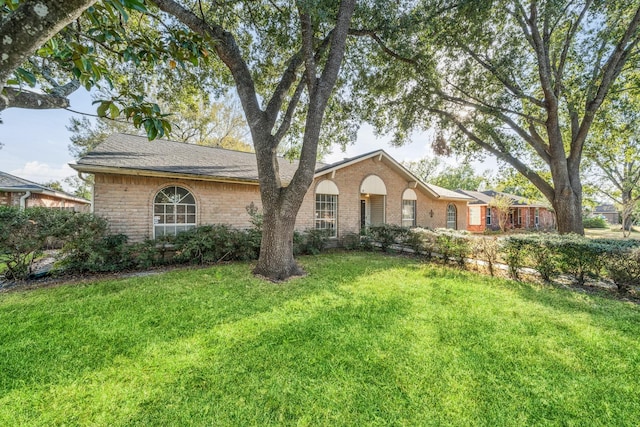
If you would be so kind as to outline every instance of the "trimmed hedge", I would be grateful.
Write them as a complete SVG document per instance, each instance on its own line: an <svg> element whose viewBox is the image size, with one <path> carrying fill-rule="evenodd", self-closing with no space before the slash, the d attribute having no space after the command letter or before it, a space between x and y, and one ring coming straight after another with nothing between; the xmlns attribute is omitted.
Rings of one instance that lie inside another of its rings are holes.
<svg viewBox="0 0 640 427"><path fill-rule="evenodd" d="M464 268L467 256L483 261L492 276L495 272L496 263L501 262L507 265L509 275L519 281L525 268L529 268L537 272L542 279L549 282L561 275L572 277L575 284L582 285L589 279L608 279L615 284L620 292L626 292L635 287L640 287L640 240L591 239L576 235L538 234L503 237L481 237L450 230L403 229L395 226L377 226L371 228L360 241L360 249L367 250L378 248L387 251L402 251L409 248L417 255L429 259L437 255L444 263L453 262ZM348 239L350 246L354 246L351 238Z"/></svg>

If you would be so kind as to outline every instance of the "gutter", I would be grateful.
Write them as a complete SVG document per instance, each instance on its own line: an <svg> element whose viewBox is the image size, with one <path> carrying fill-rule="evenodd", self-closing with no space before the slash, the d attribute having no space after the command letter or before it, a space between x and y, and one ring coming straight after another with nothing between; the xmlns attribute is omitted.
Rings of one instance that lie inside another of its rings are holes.
<svg viewBox="0 0 640 427"><path fill-rule="evenodd" d="M26 206L26 199L30 197L32 193L30 193L32 192L27 190L25 194L24 195L20 197L20 210L25 210Z"/></svg>

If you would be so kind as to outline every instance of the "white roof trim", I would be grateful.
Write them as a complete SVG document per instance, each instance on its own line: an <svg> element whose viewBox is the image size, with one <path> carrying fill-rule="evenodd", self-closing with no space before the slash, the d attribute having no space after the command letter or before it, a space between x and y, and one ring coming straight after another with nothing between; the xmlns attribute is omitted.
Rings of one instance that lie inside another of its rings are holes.
<svg viewBox="0 0 640 427"><path fill-rule="evenodd" d="M374 158L379 156L379 160L387 159L392 165L400 170L407 177L409 182L413 181L417 183L416 188L418 187L425 192L437 199L460 201L464 202L474 200L471 197L461 194L455 197L449 196L444 196L438 193L427 184L422 181L400 163L390 156L383 150L378 150L362 156L358 156L350 160L322 170L315 173L314 177L317 178L368 159Z"/></svg>

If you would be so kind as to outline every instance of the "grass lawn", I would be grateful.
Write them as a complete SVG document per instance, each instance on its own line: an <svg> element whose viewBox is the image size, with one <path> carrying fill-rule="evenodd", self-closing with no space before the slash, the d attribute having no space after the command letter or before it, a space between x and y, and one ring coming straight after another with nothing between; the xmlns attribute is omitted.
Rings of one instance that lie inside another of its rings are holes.
<svg viewBox="0 0 640 427"><path fill-rule="evenodd" d="M0 425L324 425L339 426L382 425L640 425L640 307L631 304L563 290L488 278L469 273L422 264L410 259L358 253L335 253L300 259L310 275L281 284L270 284L251 277L249 264L237 264L151 276L0 294Z"/></svg>
<svg viewBox="0 0 640 427"><path fill-rule="evenodd" d="M592 238L620 239L624 239L622 230L620 225L616 225L605 229L585 229L585 236ZM631 232L629 238L632 239L640 239L640 231L637 231L637 227L634 227Z"/></svg>

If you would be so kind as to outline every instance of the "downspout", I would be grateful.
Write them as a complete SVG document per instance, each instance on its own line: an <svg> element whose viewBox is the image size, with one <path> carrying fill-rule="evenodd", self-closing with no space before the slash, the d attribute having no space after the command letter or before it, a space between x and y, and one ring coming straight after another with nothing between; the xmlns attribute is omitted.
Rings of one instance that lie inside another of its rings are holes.
<svg viewBox="0 0 640 427"><path fill-rule="evenodd" d="M20 210L25 210L26 206L26 199L30 197L32 193L31 192L27 190L25 194L24 195L20 197Z"/></svg>

